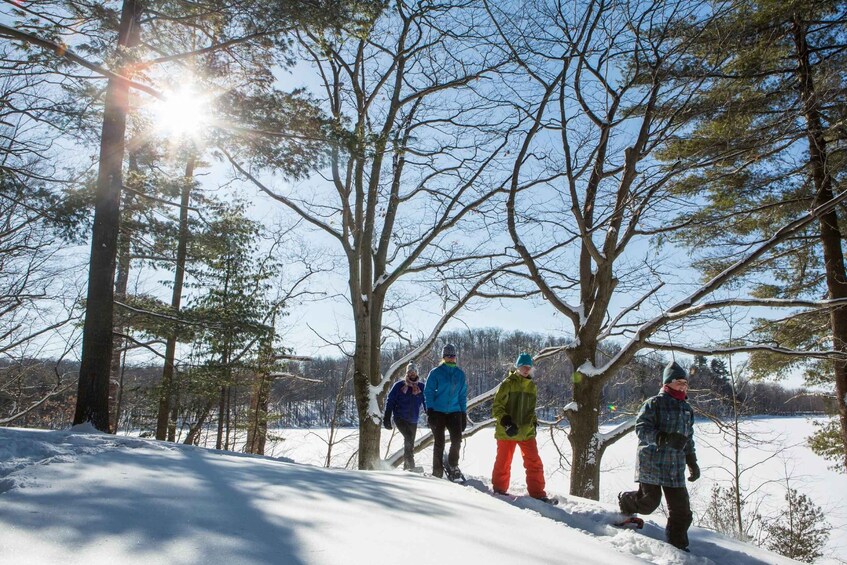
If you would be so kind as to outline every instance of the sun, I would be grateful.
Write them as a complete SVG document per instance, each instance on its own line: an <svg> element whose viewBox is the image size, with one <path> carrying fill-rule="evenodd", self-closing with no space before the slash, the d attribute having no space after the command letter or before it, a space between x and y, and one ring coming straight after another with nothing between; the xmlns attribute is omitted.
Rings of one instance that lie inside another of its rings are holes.
<svg viewBox="0 0 847 565"><path fill-rule="evenodd" d="M156 130L165 136L173 138L198 138L211 119L208 96L199 92L191 86L186 86L178 90L169 92L153 106L153 123Z"/></svg>

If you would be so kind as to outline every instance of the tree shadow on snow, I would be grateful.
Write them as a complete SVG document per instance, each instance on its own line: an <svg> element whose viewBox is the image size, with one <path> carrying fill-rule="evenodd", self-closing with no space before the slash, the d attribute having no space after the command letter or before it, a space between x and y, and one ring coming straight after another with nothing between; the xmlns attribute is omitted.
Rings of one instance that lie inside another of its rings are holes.
<svg viewBox="0 0 847 565"><path fill-rule="evenodd" d="M121 446L148 449L123 449L57 459L52 470L49 461L42 461L32 489L9 489L0 508L0 528L10 531L4 524L29 531L49 530L73 556L76 550L121 538L121 545L141 557L173 554L176 562L215 563L228 556L227 563L283 563L295 565L309 563L295 535L302 528L318 530L329 545L333 542L331 524L338 524L338 517L315 512L324 500L328 513L338 507L330 501L356 502L348 507L362 516L344 516L344 520L368 520L371 512L426 513L442 516L451 514L450 506L408 489L388 473L362 473L300 465L253 456L249 467L240 462L239 454L209 450L166 447L162 444L142 443ZM58 471L55 479L75 485L66 492L49 488L37 488L41 473L45 484ZM304 501L311 506L308 512L301 512ZM199 547L185 547L194 542Z"/></svg>

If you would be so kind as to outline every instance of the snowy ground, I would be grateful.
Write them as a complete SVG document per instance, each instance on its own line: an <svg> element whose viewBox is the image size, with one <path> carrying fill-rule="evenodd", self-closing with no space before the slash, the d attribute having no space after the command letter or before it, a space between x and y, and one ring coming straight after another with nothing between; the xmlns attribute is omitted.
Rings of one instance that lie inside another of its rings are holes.
<svg viewBox="0 0 847 565"><path fill-rule="evenodd" d="M260 563L311 564L520 563L713 563L752 564L792 562L775 554L693 527L690 556L661 542L664 519L657 515L641 533L613 528L606 523L614 516L614 505L563 496L567 476L557 469L555 448L547 441L543 450L550 474L550 491L561 500L557 508L522 496L510 501L487 494L493 443L489 429L467 441L463 466L471 479L467 487L400 471L370 472L330 469L304 464L308 460L324 462L326 446L318 435L297 430L287 431L277 449L298 463L95 433L85 429L54 432L0 428L0 563L31 564L249 564ZM611 498L615 477L630 487L631 465L604 473L604 498ZM826 485L830 502L843 508L847 489L842 481ZM757 421L790 429L810 426L802 420ZM517 456L512 490L519 493L522 487L520 462ZM631 459L624 444L609 454L610 464L617 457ZM804 459L803 472L816 477L816 463ZM333 447L338 458L345 459L344 450L353 448L350 443ZM845 537L843 529L832 536Z"/></svg>
<svg viewBox="0 0 847 565"><path fill-rule="evenodd" d="M805 444L806 437L814 431L811 419L802 417L785 418L755 418L742 422L740 429L743 435L739 457L745 470L742 476L743 492L758 491L750 496L749 508L756 505L763 516L778 516L783 512L786 476L792 487L808 495L827 515L832 530L826 550L828 559L820 559L820 563L847 563L847 476L828 469L829 464L814 454ZM709 421L697 421L695 441L703 477L689 486L696 525L703 514L714 483L729 486L732 451L732 443ZM614 507L618 491L635 489L633 479L636 437L629 434L605 452L601 477L601 501ZM274 443L267 451L268 455L284 456L296 461L324 465L326 458L328 433L324 430L289 430L277 432L285 440ZM569 474L565 458L570 456L570 450L564 432L558 429L551 434L549 430L539 436L539 449L545 464L548 492L563 495L569 491ZM483 430L465 441L460 465L467 476L477 477L489 484L496 448L492 430ZM332 466L344 467L356 449L356 430L342 430L342 441L332 447ZM521 458L517 453L512 466L512 490L524 493L525 485ZM392 453L401 446L402 437L383 433L384 454ZM417 456L417 463L428 471L431 467L431 450L426 450ZM657 512L653 519L663 524L663 519ZM418 432L418 437L428 430L423 426Z"/></svg>

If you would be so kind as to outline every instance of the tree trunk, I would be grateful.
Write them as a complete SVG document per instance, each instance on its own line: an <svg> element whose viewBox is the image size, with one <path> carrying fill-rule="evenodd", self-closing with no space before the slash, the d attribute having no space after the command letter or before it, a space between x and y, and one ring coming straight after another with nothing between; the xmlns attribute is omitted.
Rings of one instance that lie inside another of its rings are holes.
<svg viewBox="0 0 847 565"><path fill-rule="evenodd" d="M356 345L354 356L354 372L353 379L359 423L358 468L364 470L372 470L377 468L376 463L380 458L379 449L381 426L372 420L371 393L371 376L374 371L378 372L378 367L371 367L372 336L370 331L369 306L366 302L361 308L357 316Z"/></svg>
<svg viewBox="0 0 847 565"><path fill-rule="evenodd" d="M171 305L172 315L178 317L181 305L181 300L184 282L187 251L188 229L188 210L196 160L193 152L189 158L186 166L181 196L180 211L179 236L176 260L176 267ZM175 422L169 422L174 393L175 353L177 338L177 327L167 339L157 419L156 439L165 440L168 434L169 427L175 429Z"/></svg>
<svg viewBox="0 0 847 565"><path fill-rule="evenodd" d="M121 187L129 88L125 83L110 79L106 91L94 214L85 320L83 331L81 361L74 424L90 422L99 430L108 432L109 428L109 381L112 350L115 268L119 224ZM124 0L119 29L118 42L120 46L133 47L140 42L139 21L143 2L134 0Z"/></svg>
<svg viewBox="0 0 847 565"><path fill-rule="evenodd" d="M353 384L359 422L358 468L362 470L376 470L381 459L380 446L381 425L378 418L374 419L374 410L379 411L383 401L385 391L381 391L374 400L372 393L380 385L382 377L380 369L380 348L382 324L382 313L384 297L378 293L369 292L370 282L362 286L369 288L360 292L355 286L351 287L353 297L366 296L354 305L356 340L353 363ZM373 278L369 268L365 268L363 279L368 282ZM370 259L366 258L363 263L369 263Z"/></svg>
<svg viewBox="0 0 847 565"><path fill-rule="evenodd" d="M183 443L186 445L197 445L200 432L214 404L214 400L210 400L203 409L200 414L196 423L190 427L189 431Z"/></svg>
<svg viewBox="0 0 847 565"><path fill-rule="evenodd" d="M578 405L578 411L567 413L571 429L568 437L572 450L572 456L570 486L570 494L599 501L600 485L600 463L602 456L603 446L599 444L598 433L598 410L602 385L595 379L590 379L575 373L577 376L573 385L573 399Z"/></svg>
<svg viewBox="0 0 847 565"><path fill-rule="evenodd" d="M174 393L171 398L171 404L170 417L168 427L167 441L174 442L176 441L176 421L177 423L180 407L180 396L178 384L174 382ZM179 376L175 374L175 378Z"/></svg>
<svg viewBox="0 0 847 565"><path fill-rule="evenodd" d="M254 454L263 455L267 436L267 421L270 391L272 380L270 376L267 372L263 371L257 374L255 380L248 426L247 442L244 449L245 452Z"/></svg>
<svg viewBox="0 0 847 565"><path fill-rule="evenodd" d="M120 415L120 403L118 399L122 396L123 377L122 350L124 339L120 334L124 333L125 325L117 325L113 337L113 345L110 374L110 399L115 397L115 408L113 412L111 429L116 434ZM130 265L131 240L132 236L127 230L119 234L117 262L117 271L115 283L115 301L125 302L128 284ZM134 156L130 153L130 160L129 171L137 170L137 162ZM130 194L126 201L125 210L131 206L132 197Z"/></svg>
<svg viewBox="0 0 847 565"><path fill-rule="evenodd" d="M225 419L225 433L224 450L230 450L232 446L230 439L230 434L234 427L231 418L233 411L233 403L232 399L234 387L230 384L228 387L227 385Z"/></svg>
<svg viewBox="0 0 847 565"><path fill-rule="evenodd" d="M119 376L114 414L114 424L112 429L112 433L117 434L122 410L122 403L124 387L124 379L126 363L126 352L122 356L122 360L119 369Z"/></svg>
<svg viewBox="0 0 847 565"><path fill-rule="evenodd" d="M226 402L227 386L222 386L220 390L217 430L216 443L216 449L221 450L223 446L224 413L226 409Z"/></svg>
<svg viewBox="0 0 847 565"><path fill-rule="evenodd" d="M809 145L809 163L816 190L816 194L813 206L819 206L833 199L832 179L829 169L827 147L810 62L809 49L806 39L806 26L799 14L795 14L793 24L794 39L798 57L798 78L807 126L806 132ZM845 269L837 212L833 210L820 217L820 238L824 256L826 281L830 299L847 298L847 273ZM842 463L847 470L847 362L835 359L834 363L836 401L838 406L841 428L841 438L845 456ZM833 339L833 348L838 351L847 354L847 309L836 308L831 311L831 324Z"/></svg>
<svg viewBox="0 0 847 565"><path fill-rule="evenodd" d="M252 393L251 408L248 414L247 439L244 449L246 453L264 455L267 435L267 426L270 394L273 378L270 373L274 363L273 341L274 337L272 336L263 343L259 353L260 364L255 377ZM275 328L276 318L274 314L270 325Z"/></svg>

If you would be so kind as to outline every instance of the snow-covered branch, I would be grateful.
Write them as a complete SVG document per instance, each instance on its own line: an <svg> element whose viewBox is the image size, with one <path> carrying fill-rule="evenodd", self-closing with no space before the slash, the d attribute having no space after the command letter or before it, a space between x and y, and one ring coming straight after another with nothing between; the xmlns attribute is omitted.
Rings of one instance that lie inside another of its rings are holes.
<svg viewBox="0 0 847 565"><path fill-rule="evenodd" d="M628 419L609 431L604 433L598 432L596 435L600 449L607 447L613 444L626 435L635 429L636 419L633 417Z"/></svg>
<svg viewBox="0 0 847 565"><path fill-rule="evenodd" d="M845 357L844 352L834 350L816 351L796 350L775 346L755 344L727 347L697 347L674 343L663 343L645 340L644 347L652 349L682 352L694 355L724 356L739 353L766 352L787 356L819 358L828 358Z"/></svg>
<svg viewBox="0 0 847 565"><path fill-rule="evenodd" d="M820 309L825 309L834 308L847 305L847 299L819 300L785 299L736 298L705 302L695 306L669 314L667 319L672 320L679 319L708 310L718 309L731 306L784 308L797 307Z"/></svg>
<svg viewBox="0 0 847 565"><path fill-rule="evenodd" d="M662 326L681 317L680 313L686 312L690 316L699 309L698 301L711 294L749 268L754 261L794 234L803 229L811 223L847 199L847 191L812 210L803 216L785 225L779 229L767 240L673 306L640 326L631 340L627 343L610 359L599 368L588 362L577 368L579 372L588 377L614 374L626 364ZM820 301L828 304L819 307L832 307L834 301ZM790 353L786 353L800 355L800 352ZM732 301L725 301L726 306ZM784 302L781 306L789 306ZM809 355L808 351L801 354ZM721 303L716 300L714 304Z"/></svg>
<svg viewBox="0 0 847 565"><path fill-rule="evenodd" d="M478 290L498 273L494 269L482 277L447 311L441 317L435 325L429 335L416 347L391 364L384 374L378 385L371 387L371 397L375 398L380 393L392 382L409 362L415 359L432 346L446 323L454 316L476 295Z"/></svg>

